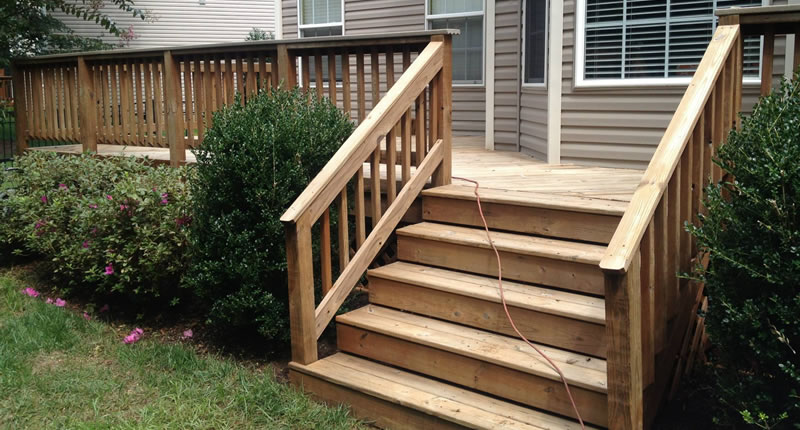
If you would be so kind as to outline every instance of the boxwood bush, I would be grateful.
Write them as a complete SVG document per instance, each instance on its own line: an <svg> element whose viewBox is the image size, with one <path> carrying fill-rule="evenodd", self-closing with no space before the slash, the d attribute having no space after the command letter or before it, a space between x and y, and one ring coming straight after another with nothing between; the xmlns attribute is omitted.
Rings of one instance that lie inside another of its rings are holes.
<svg viewBox="0 0 800 430"><path fill-rule="evenodd" d="M208 322L227 332L258 333L264 338L282 341L289 339L285 238L280 216L328 161L354 129L347 117L326 99L309 98L296 90L261 93L243 105L240 100L214 114L213 123L197 152L197 175L192 184L194 218L190 236L193 251L192 264L185 281L209 307Z"/></svg>
<svg viewBox="0 0 800 430"><path fill-rule="evenodd" d="M709 214L702 218L702 227L691 230L710 257L709 269L701 274L705 281L710 304L707 316L707 330L715 346L712 364L708 369L712 395L717 398L717 423L738 426L748 423L764 428L797 428L800 421L800 297L800 81L796 74L793 82L784 82L778 90L760 100L750 117L745 118L741 130L731 132L726 144L721 146L716 162L733 175L734 181L710 186L707 190L706 206Z"/></svg>
<svg viewBox="0 0 800 430"><path fill-rule="evenodd" d="M180 279L187 266L187 229L190 219L186 181L188 172L185 168L156 167L144 161L131 158L96 158L88 155L68 156L42 152L32 152L16 159L16 168L4 174L3 187L8 198L0 200L0 247L19 253L29 253L41 256L60 285L77 293L107 295L112 293L145 303L153 300L174 301L181 292Z"/></svg>

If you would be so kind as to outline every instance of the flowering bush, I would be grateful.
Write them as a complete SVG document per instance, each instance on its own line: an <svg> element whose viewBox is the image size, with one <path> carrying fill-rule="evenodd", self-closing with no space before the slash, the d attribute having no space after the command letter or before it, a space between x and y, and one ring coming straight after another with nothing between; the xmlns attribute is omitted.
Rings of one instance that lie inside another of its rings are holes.
<svg viewBox="0 0 800 430"><path fill-rule="evenodd" d="M288 318L286 264L284 229L279 219L282 214L352 132L353 127L348 118L327 100L309 99L296 90L261 93L244 106L238 102L214 114L213 127L207 131L203 143L197 151L197 175L192 184L194 218L190 236L194 261L185 280L210 307L209 322L223 328L237 329L241 332L256 332L267 338L288 340Z"/></svg>
<svg viewBox="0 0 800 430"><path fill-rule="evenodd" d="M66 287L79 288L85 293L118 293L145 298L161 297L169 300L177 297L180 276L186 270L187 226L192 219L187 213L189 198L186 182L188 171L184 168L154 167L140 160L125 158L95 158L88 156L61 156L51 153L33 152L17 159L18 170L8 173L7 188L13 188L8 199L0 200L0 211L4 219L0 227L0 246L14 247L16 251L39 254L48 261L55 277Z"/></svg>

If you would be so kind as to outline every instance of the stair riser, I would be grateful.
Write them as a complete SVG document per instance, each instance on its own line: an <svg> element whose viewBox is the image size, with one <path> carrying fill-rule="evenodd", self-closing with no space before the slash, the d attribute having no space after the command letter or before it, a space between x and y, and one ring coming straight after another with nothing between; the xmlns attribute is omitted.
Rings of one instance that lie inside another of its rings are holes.
<svg viewBox="0 0 800 430"><path fill-rule="evenodd" d="M386 279L370 277L369 292L371 303L408 311L473 327L516 337L503 309L502 304ZM517 327L530 340L564 349L604 358L606 354L605 327L601 325L517 307L508 306Z"/></svg>
<svg viewBox="0 0 800 430"><path fill-rule="evenodd" d="M515 232L607 244L611 239L620 221L620 217L615 216L549 209L488 202L482 202L483 213L490 228ZM422 215L424 220L471 226L484 227L478 211L476 202L471 200L427 196L423 198Z"/></svg>
<svg viewBox="0 0 800 430"><path fill-rule="evenodd" d="M419 344L350 326L337 323L338 342L340 350L471 388L506 399L568 416L575 416L562 382L548 379ZM604 394L577 387L571 387L572 394L584 419L588 422L605 426L607 418L607 400ZM542 359L533 355L536 351L531 351L533 360Z"/></svg>
<svg viewBox="0 0 800 430"><path fill-rule="evenodd" d="M310 394L317 400L333 406L342 405L349 407L355 416L373 423L378 427L403 430L432 429L458 430L466 428L430 415L356 391L346 387L295 370L290 368L289 375L292 384Z"/></svg>
<svg viewBox="0 0 800 430"><path fill-rule="evenodd" d="M500 251L504 278L533 283L597 295L604 295L604 278L599 266L588 264L513 253ZM491 276L497 276L497 261L493 249L482 248L414 237L398 235L398 260L436 266Z"/></svg>

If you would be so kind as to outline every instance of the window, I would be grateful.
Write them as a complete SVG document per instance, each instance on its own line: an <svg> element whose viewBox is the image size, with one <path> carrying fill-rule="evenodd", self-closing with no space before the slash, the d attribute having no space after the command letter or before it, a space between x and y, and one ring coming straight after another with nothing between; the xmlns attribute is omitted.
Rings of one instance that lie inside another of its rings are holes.
<svg viewBox="0 0 800 430"><path fill-rule="evenodd" d="M583 66L580 78L587 81L617 80L689 78L695 71L715 30L717 20L713 13L716 8L761 5L761 0L584 0L580 10L579 23L583 25L583 33L578 35L579 53L583 55ZM745 77L757 77L759 73L760 38L745 38Z"/></svg>
<svg viewBox="0 0 800 430"><path fill-rule="evenodd" d="M547 62L546 53L547 29L547 0L525 0L524 7L524 11L523 32L524 36L523 47L523 65L524 83L529 84L544 84L545 80L545 71Z"/></svg>
<svg viewBox="0 0 800 430"><path fill-rule="evenodd" d="M299 16L300 20L298 27L300 37L311 37L334 36L342 35L343 31L342 8L342 0L299 0L298 6L300 10ZM328 67L328 56L323 54L321 59L322 65L323 82L327 84L329 80ZM336 79L339 83L342 75L341 68L341 59L336 57ZM315 76L315 60L312 56L309 63L309 72L311 76Z"/></svg>
<svg viewBox="0 0 800 430"><path fill-rule="evenodd" d="M460 34L453 37L452 51L453 55L453 83L458 84L483 84L484 61L483 57L484 47L484 9L483 0L428 0L426 15L428 29L444 29L448 28L460 30Z"/></svg>

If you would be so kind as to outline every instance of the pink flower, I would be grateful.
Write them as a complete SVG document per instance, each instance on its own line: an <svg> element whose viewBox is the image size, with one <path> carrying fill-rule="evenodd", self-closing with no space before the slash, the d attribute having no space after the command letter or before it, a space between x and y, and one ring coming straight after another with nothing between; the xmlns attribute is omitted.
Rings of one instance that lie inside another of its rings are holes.
<svg viewBox="0 0 800 430"><path fill-rule="evenodd" d="M113 197L110 195L106 195L106 198L109 200L113 200Z"/></svg>
<svg viewBox="0 0 800 430"><path fill-rule="evenodd" d="M168 193L162 193L161 196L162 198L161 203L164 205L168 204Z"/></svg>
<svg viewBox="0 0 800 430"><path fill-rule="evenodd" d="M42 196L41 197L41 201L46 204L48 201L47 197L48 196L44 195Z"/></svg>
<svg viewBox="0 0 800 430"><path fill-rule="evenodd" d="M86 312L83 313L83 318L88 321L89 320L91 320L91 316Z"/></svg>
<svg viewBox="0 0 800 430"><path fill-rule="evenodd" d="M87 249L89 248L89 241L84 241L82 244L82 248Z"/></svg>
<svg viewBox="0 0 800 430"><path fill-rule="evenodd" d="M23 290L23 293L31 297L37 297L41 294L39 292L34 289L30 287L28 287Z"/></svg>
<svg viewBox="0 0 800 430"><path fill-rule="evenodd" d="M53 304L54 302L51 298L47 298L45 301L45 303L49 304Z"/></svg>
<svg viewBox="0 0 800 430"><path fill-rule="evenodd" d="M120 206L120 211L124 211L128 209L129 207L128 205L122 204Z"/></svg>
<svg viewBox="0 0 800 430"><path fill-rule="evenodd" d="M96 235L97 230L96 226L95 228L91 228L93 229L89 232L93 235Z"/></svg>
<svg viewBox="0 0 800 430"><path fill-rule="evenodd" d="M194 337L193 336L193 331L190 329L188 329L183 332L183 338L185 339Z"/></svg>
<svg viewBox="0 0 800 430"><path fill-rule="evenodd" d="M105 267L105 271L104 274L107 275L113 275L114 273L114 269L112 264L109 264L109 265Z"/></svg>
<svg viewBox="0 0 800 430"><path fill-rule="evenodd" d="M109 305L108 304L104 304L99 310L100 313L108 312L110 309Z"/></svg>
<svg viewBox="0 0 800 430"><path fill-rule="evenodd" d="M89 204L88 207L92 209L97 209L98 207L98 205L96 204Z"/></svg>
<svg viewBox="0 0 800 430"><path fill-rule="evenodd" d="M66 303L67 302L61 299L62 298L57 298L54 303L56 307L64 307Z"/></svg>
<svg viewBox="0 0 800 430"><path fill-rule="evenodd" d="M68 188L66 184L61 183L58 185L59 189L63 190L67 190Z"/></svg>
<svg viewBox="0 0 800 430"><path fill-rule="evenodd" d="M138 341L144 333L142 329L138 328L135 328L135 329L131 331L129 335L124 338L123 342L126 344L132 344Z"/></svg>

